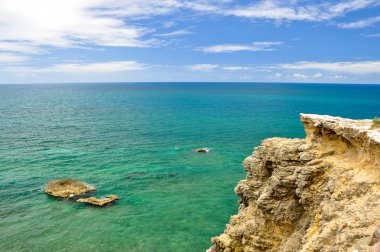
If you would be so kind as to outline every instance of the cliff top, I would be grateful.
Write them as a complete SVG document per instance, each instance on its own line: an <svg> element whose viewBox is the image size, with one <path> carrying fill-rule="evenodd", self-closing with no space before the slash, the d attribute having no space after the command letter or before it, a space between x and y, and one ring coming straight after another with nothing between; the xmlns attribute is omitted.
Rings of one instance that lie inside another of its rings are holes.
<svg viewBox="0 0 380 252"><path fill-rule="evenodd" d="M339 117L330 116L328 115L306 114L300 113L302 123L308 122L309 123L313 123L316 128L319 125L325 128L332 130L338 134L338 135L343 134L348 132L352 136L365 134L369 139L379 144L380 144L380 127L374 128L372 126L373 120L368 119L360 120L356 120Z"/></svg>

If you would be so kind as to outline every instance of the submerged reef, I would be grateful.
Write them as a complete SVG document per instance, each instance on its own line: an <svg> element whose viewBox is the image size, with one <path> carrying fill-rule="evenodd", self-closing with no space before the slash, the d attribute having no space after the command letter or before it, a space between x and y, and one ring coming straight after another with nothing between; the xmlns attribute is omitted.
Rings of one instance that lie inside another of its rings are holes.
<svg viewBox="0 0 380 252"><path fill-rule="evenodd" d="M223 234L212 239L213 245L208 252L259 252L263 251L274 252L314 251L335 252L351 251L360 252L380 252L380 130L372 128L372 120L354 120L321 115L301 114L301 119L307 135L305 139L270 138L263 141L260 146L255 148L253 154L245 159L243 164L247 174L246 179L239 182L234 191L240 197L238 213L232 216Z"/></svg>
<svg viewBox="0 0 380 252"><path fill-rule="evenodd" d="M114 202L120 198L115 195L110 195L103 198L89 197L83 197L87 194L96 190L96 188L87 184L87 183L79 181L72 179L60 179L58 180L53 180L48 182L44 190L46 194L59 198L70 199L75 199L77 202L90 204L96 206L106 206Z"/></svg>

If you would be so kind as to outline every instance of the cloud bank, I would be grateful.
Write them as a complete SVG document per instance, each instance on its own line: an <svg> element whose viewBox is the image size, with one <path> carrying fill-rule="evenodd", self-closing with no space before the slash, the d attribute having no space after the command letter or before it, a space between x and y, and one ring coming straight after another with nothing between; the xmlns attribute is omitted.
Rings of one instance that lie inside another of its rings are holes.
<svg viewBox="0 0 380 252"><path fill-rule="evenodd" d="M277 49L275 48L283 44L282 42L254 42L251 44L225 44L210 46L198 49L200 51L208 53L227 53L243 51L272 51Z"/></svg>
<svg viewBox="0 0 380 252"><path fill-rule="evenodd" d="M43 68L25 67L9 67L3 70L10 72L29 73L69 73L73 74L78 73L82 74L91 73L97 74L98 73L112 73L116 72L137 71L143 70L147 68L147 66L141 63L134 61L115 61L111 62L106 62L84 63L76 63L58 64Z"/></svg>

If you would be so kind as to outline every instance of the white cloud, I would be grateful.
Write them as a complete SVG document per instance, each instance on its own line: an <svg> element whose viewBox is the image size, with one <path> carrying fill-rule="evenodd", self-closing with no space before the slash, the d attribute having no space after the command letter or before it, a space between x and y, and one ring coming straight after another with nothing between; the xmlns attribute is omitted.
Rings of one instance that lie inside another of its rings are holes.
<svg viewBox="0 0 380 252"><path fill-rule="evenodd" d="M11 67L3 69L10 72L29 73L95 73L93 74L100 73L125 72L128 71L137 71L146 69L147 66L144 65L135 61L115 61L111 62L107 62L85 63L76 63L58 64L48 67L43 68L21 67Z"/></svg>
<svg viewBox="0 0 380 252"><path fill-rule="evenodd" d="M380 38L380 33L378 34L370 34L365 37L376 38Z"/></svg>
<svg viewBox="0 0 380 252"><path fill-rule="evenodd" d="M261 67L251 66L247 66L231 65L227 65L207 64L194 64L196 65L187 66L187 68L192 70L199 71L207 71L218 70L231 72L242 71L246 71L265 72L270 72L271 70L266 67L260 66Z"/></svg>
<svg viewBox="0 0 380 252"><path fill-rule="evenodd" d="M158 15L166 15L184 9L200 12L216 10L219 3L226 3L230 1L210 1L198 0L190 2L183 0L151 0L147 1L135 0L67 0L63 1L59 0L0 0L0 42L34 47L45 46L62 48L75 47L81 47L85 45L113 46L124 47L143 47L156 45L158 41L144 39L144 36L155 31L155 27L148 27L139 21L137 26L135 20L148 19ZM169 36L191 34L185 30L180 30L162 36ZM172 27L175 22L165 22L164 27Z"/></svg>
<svg viewBox="0 0 380 252"><path fill-rule="evenodd" d="M303 2L295 0L264 0L256 1L252 4L242 4L238 1L234 0L195 0L191 1L183 0L152 0L148 1L134 0L122 1L124 0L113 0L108 7L107 13L119 15L123 16L146 17L171 13L180 10L191 10L202 13L221 15L229 15L241 17L260 19L285 20L297 20L320 21L334 18L353 11L378 5L379 0L342 0L333 2L319 1L305 1ZM110 7L112 4L114 7Z"/></svg>
<svg viewBox="0 0 380 252"><path fill-rule="evenodd" d="M20 62L27 61L29 58L25 56L22 56L10 53L0 53L0 63L9 63Z"/></svg>
<svg viewBox="0 0 380 252"><path fill-rule="evenodd" d="M85 44L107 46L128 46L141 47L149 45L150 41L144 41L140 38L149 31L145 28L126 24L123 19L117 16L113 16L107 15L107 11L111 8L117 8L122 1L82 0L66 0L63 2L59 0L2 0L0 3L0 32L1 36L0 41L3 43L13 43L14 47L29 46L34 48L38 46L48 46L65 48L81 46ZM23 52L27 51L24 47Z"/></svg>
<svg viewBox="0 0 380 252"><path fill-rule="evenodd" d="M310 11L303 7L287 6L280 6L277 1L262 1L262 2L252 5L248 7L242 7L226 11L226 15L231 15L241 17L260 19L288 20L315 20L316 18L314 13Z"/></svg>
<svg viewBox="0 0 380 252"><path fill-rule="evenodd" d="M20 42L16 43L6 42L1 42L0 40L0 52L2 51L9 52L13 52L29 54L35 54L40 53L41 50L38 47L30 45L29 44Z"/></svg>
<svg viewBox="0 0 380 252"><path fill-rule="evenodd" d="M130 17L141 18L148 18L153 15L162 15L170 13L181 7L180 1L174 0L151 0L147 1L135 0L127 0L129 1L121 0L94 0L101 3L105 9L99 11L99 13L104 14L116 16Z"/></svg>
<svg viewBox="0 0 380 252"><path fill-rule="evenodd" d="M276 49L276 47L282 45L282 42L254 42L251 44L225 44L210 46L198 49L196 50L198 50L209 53L226 53L242 51L272 51Z"/></svg>
<svg viewBox="0 0 380 252"><path fill-rule="evenodd" d="M173 27L176 23L173 21L168 21L164 23L163 26L165 28L169 28Z"/></svg>
<svg viewBox="0 0 380 252"><path fill-rule="evenodd" d="M217 13L220 11L220 7L218 6L217 5L217 1L209 1L205 0L207 1L191 1L193 2L187 1L181 1L180 6L180 7L190 9L201 12L210 12Z"/></svg>
<svg viewBox="0 0 380 252"><path fill-rule="evenodd" d="M218 68L218 65L214 64L198 64L194 65L188 66L189 69L195 71L210 71L214 70Z"/></svg>
<svg viewBox="0 0 380 252"><path fill-rule="evenodd" d="M318 73L311 75L307 75L303 73L295 73L291 75L293 76L291 77L305 79L310 79L314 78L317 79L322 78L323 74L319 73Z"/></svg>
<svg viewBox="0 0 380 252"><path fill-rule="evenodd" d="M289 74L283 73L275 73L274 75L270 75L267 77L271 78L275 78L279 79L283 81L288 81L292 79L299 79L303 81L307 81L314 82L318 81L321 82L329 80L333 80L337 81L342 80L347 78L341 75L325 75L321 73L309 74L304 73L300 72L295 72L297 73L287 73Z"/></svg>
<svg viewBox="0 0 380 252"><path fill-rule="evenodd" d="M353 74L380 74L380 61L363 61L361 62L299 62L287 64L282 64L278 66L283 69L292 70L322 70L332 72L337 72Z"/></svg>
<svg viewBox="0 0 380 252"><path fill-rule="evenodd" d="M89 45L133 47L143 47L157 45L157 41L145 39L145 35L154 32L155 27L146 27L142 21L133 26L134 20L148 19L158 15L167 15L181 10L198 12L203 14L226 15L260 19L283 20L305 20L320 21L343 15L348 12L380 4L378 0L346 0L333 4L322 1L312 4L308 3L304 4L298 1L265 0L256 2L256 4L242 4L237 1L229 0L195 0L191 1L179 0L151 0L147 1L135 0L9 0L0 0L0 42L9 44L3 46L3 50L31 53L41 52L40 46L49 46L62 48L73 47L80 47ZM249 51L260 50L264 45L232 45L225 45L225 51L235 51L242 50ZM169 36L190 34L186 29L160 35ZM168 27L173 26L173 21L162 24ZM217 46L213 50L218 50Z"/></svg>
<svg viewBox="0 0 380 252"><path fill-rule="evenodd" d="M215 5L219 1L195 1L190 3L182 0L152 0L148 1L134 0L58 0L0 0L0 50L9 52L38 53L42 51L41 47L54 47L58 48L83 47L90 45L128 47L144 47L157 45L158 41L143 38L148 34L154 32L154 28L148 27L140 22L134 26L134 21L144 18L148 19L158 15L163 15L184 9L189 9L202 12L216 9ZM168 36L190 34L184 30L166 34Z"/></svg>
<svg viewBox="0 0 380 252"><path fill-rule="evenodd" d="M342 1L333 5L329 6L327 10L330 15L334 16L334 14L336 15L340 15L349 12L365 8L374 6L379 5L379 1L377 0L345 0L347 1Z"/></svg>
<svg viewBox="0 0 380 252"><path fill-rule="evenodd" d="M244 71L255 70L255 68L254 67L246 66L226 66L222 68L223 70L232 71Z"/></svg>
<svg viewBox="0 0 380 252"><path fill-rule="evenodd" d="M189 35L194 33L188 30L182 29L180 30L176 30L171 32L159 34L155 35L157 36L164 37L174 36L185 35Z"/></svg>
<svg viewBox="0 0 380 252"><path fill-rule="evenodd" d="M152 0L146 1L134 0L0 0L0 63L14 63L26 61L52 47L57 48L88 48L92 46L146 47L165 44L159 41L146 38L157 32L153 24L166 28L173 27L178 20L166 22L161 19L154 22L145 22L145 19L151 19L158 15L168 15L176 12L191 11L206 15L234 16L244 18L283 21L301 20L308 21L323 21L343 16L347 13L361 9L379 5L379 0L341 0L332 2L320 0L316 1L276 0L256 0L253 4L246 1L222 0ZM224 70L229 71L252 71L266 70L274 68L325 71L356 74L380 73L379 61L369 61L367 62L298 62L284 65L254 67L250 66L221 66L213 64L200 64L187 67L196 71ZM135 71L144 69L146 66L135 61L117 61L119 62L58 64L45 68L8 68L11 72L23 71L40 73L45 72L86 72L90 73L105 72ZM203 52L214 53L246 51L272 51L281 46L283 42L256 42L249 44L226 44L214 45L198 49ZM343 24L344 28L359 28L379 22L377 17L369 19ZM156 39L167 39L164 37L192 34L189 30L182 29L157 35ZM378 33L368 36L377 37Z"/></svg>
<svg viewBox="0 0 380 252"><path fill-rule="evenodd" d="M333 73L342 73L354 75L380 74L380 61L369 61L347 62L317 62L301 61L299 62L270 65L256 65L254 66L250 65L246 66L242 65L238 66L221 65L213 64L199 64L188 66L189 69L199 71L223 70L226 71L244 71L267 72L283 70L288 71L300 70L300 72L292 73L291 76L295 78L312 78L316 79L321 78L331 78L331 75L327 75L322 71ZM273 76L279 78L284 76L284 72L275 72ZM315 73L310 73L310 71L315 71ZM335 76L341 76L340 74ZM323 72L316 72L321 71Z"/></svg>
<svg viewBox="0 0 380 252"><path fill-rule="evenodd" d="M342 23L338 24L338 27L346 29L358 29L367 27L379 22L380 22L380 16L376 16L378 17L372 17L370 18L357 21L348 23Z"/></svg>
<svg viewBox="0 0 380 252"><path fill-rule="evenodd" d="M345 14L357 10L373 6L379 4L378 0L348 0L339 2L334 4L334 3L325 2L312 4L308 3L302 5L297 1L264 0L249 6L243 6L236 8L232 8L225 11L225 15L230 15L249 18L260 19L285 20L290 21L304 20L307 21L319 21L328 20Z"/></svg>
<svg viewBox="0 0 380 252"><path fill-rule="evenodd" d="M345 79L345 77L341 75L333 75L335 76L331 76L327 77L330 79L336 79L334 80L341 79Z"/></svg>
<svg viewBox="0 0 380 252"><path fill-rule="evenodd" d="M294 73L292 76L295 78L300 78L304 79L308 78L308 76L304 74L298 73Z"/></svg>

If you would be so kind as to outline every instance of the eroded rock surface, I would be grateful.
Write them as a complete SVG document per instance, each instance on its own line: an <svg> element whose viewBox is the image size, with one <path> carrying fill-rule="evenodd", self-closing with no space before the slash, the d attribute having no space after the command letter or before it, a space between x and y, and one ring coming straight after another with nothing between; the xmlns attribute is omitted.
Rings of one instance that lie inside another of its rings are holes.
<svg viewBox="0 0 380 252"><path fill-rule="evenodd" d="M81 198L75 201L82 203L85 203L96 206L105 206L114 202L117 200L119 200L119 197L115 195L110 195L103 198L90 197L88 198Z"/></svg>
<svg viewBox="0 0 380 252"><path fill-rule="evenodd" d="M84 182L79 181L71 179L62 179L58 180L53 180L48 182L44 189L46 193L50 195L55 197L66 198L70 198L88 193L96 190L96 188L87 184Z"/></svg>
<svg viewBox="0 0 380 252"><path fill-rule="evenodd" d="M353 120L327 116L300 114L307 134L306 139L271 138L263 141L250 157L246 158L243 164L247 173L246 179L239 182L234 191L240 197L238 214L231 217L230 221L224 233L212 239L214 246L209 249L210 252L229 251L244 252L267 251L271 252L310 251L338 252L343 251L367 251L380 252L380 131L371 128L371 120Z"/></svg>

